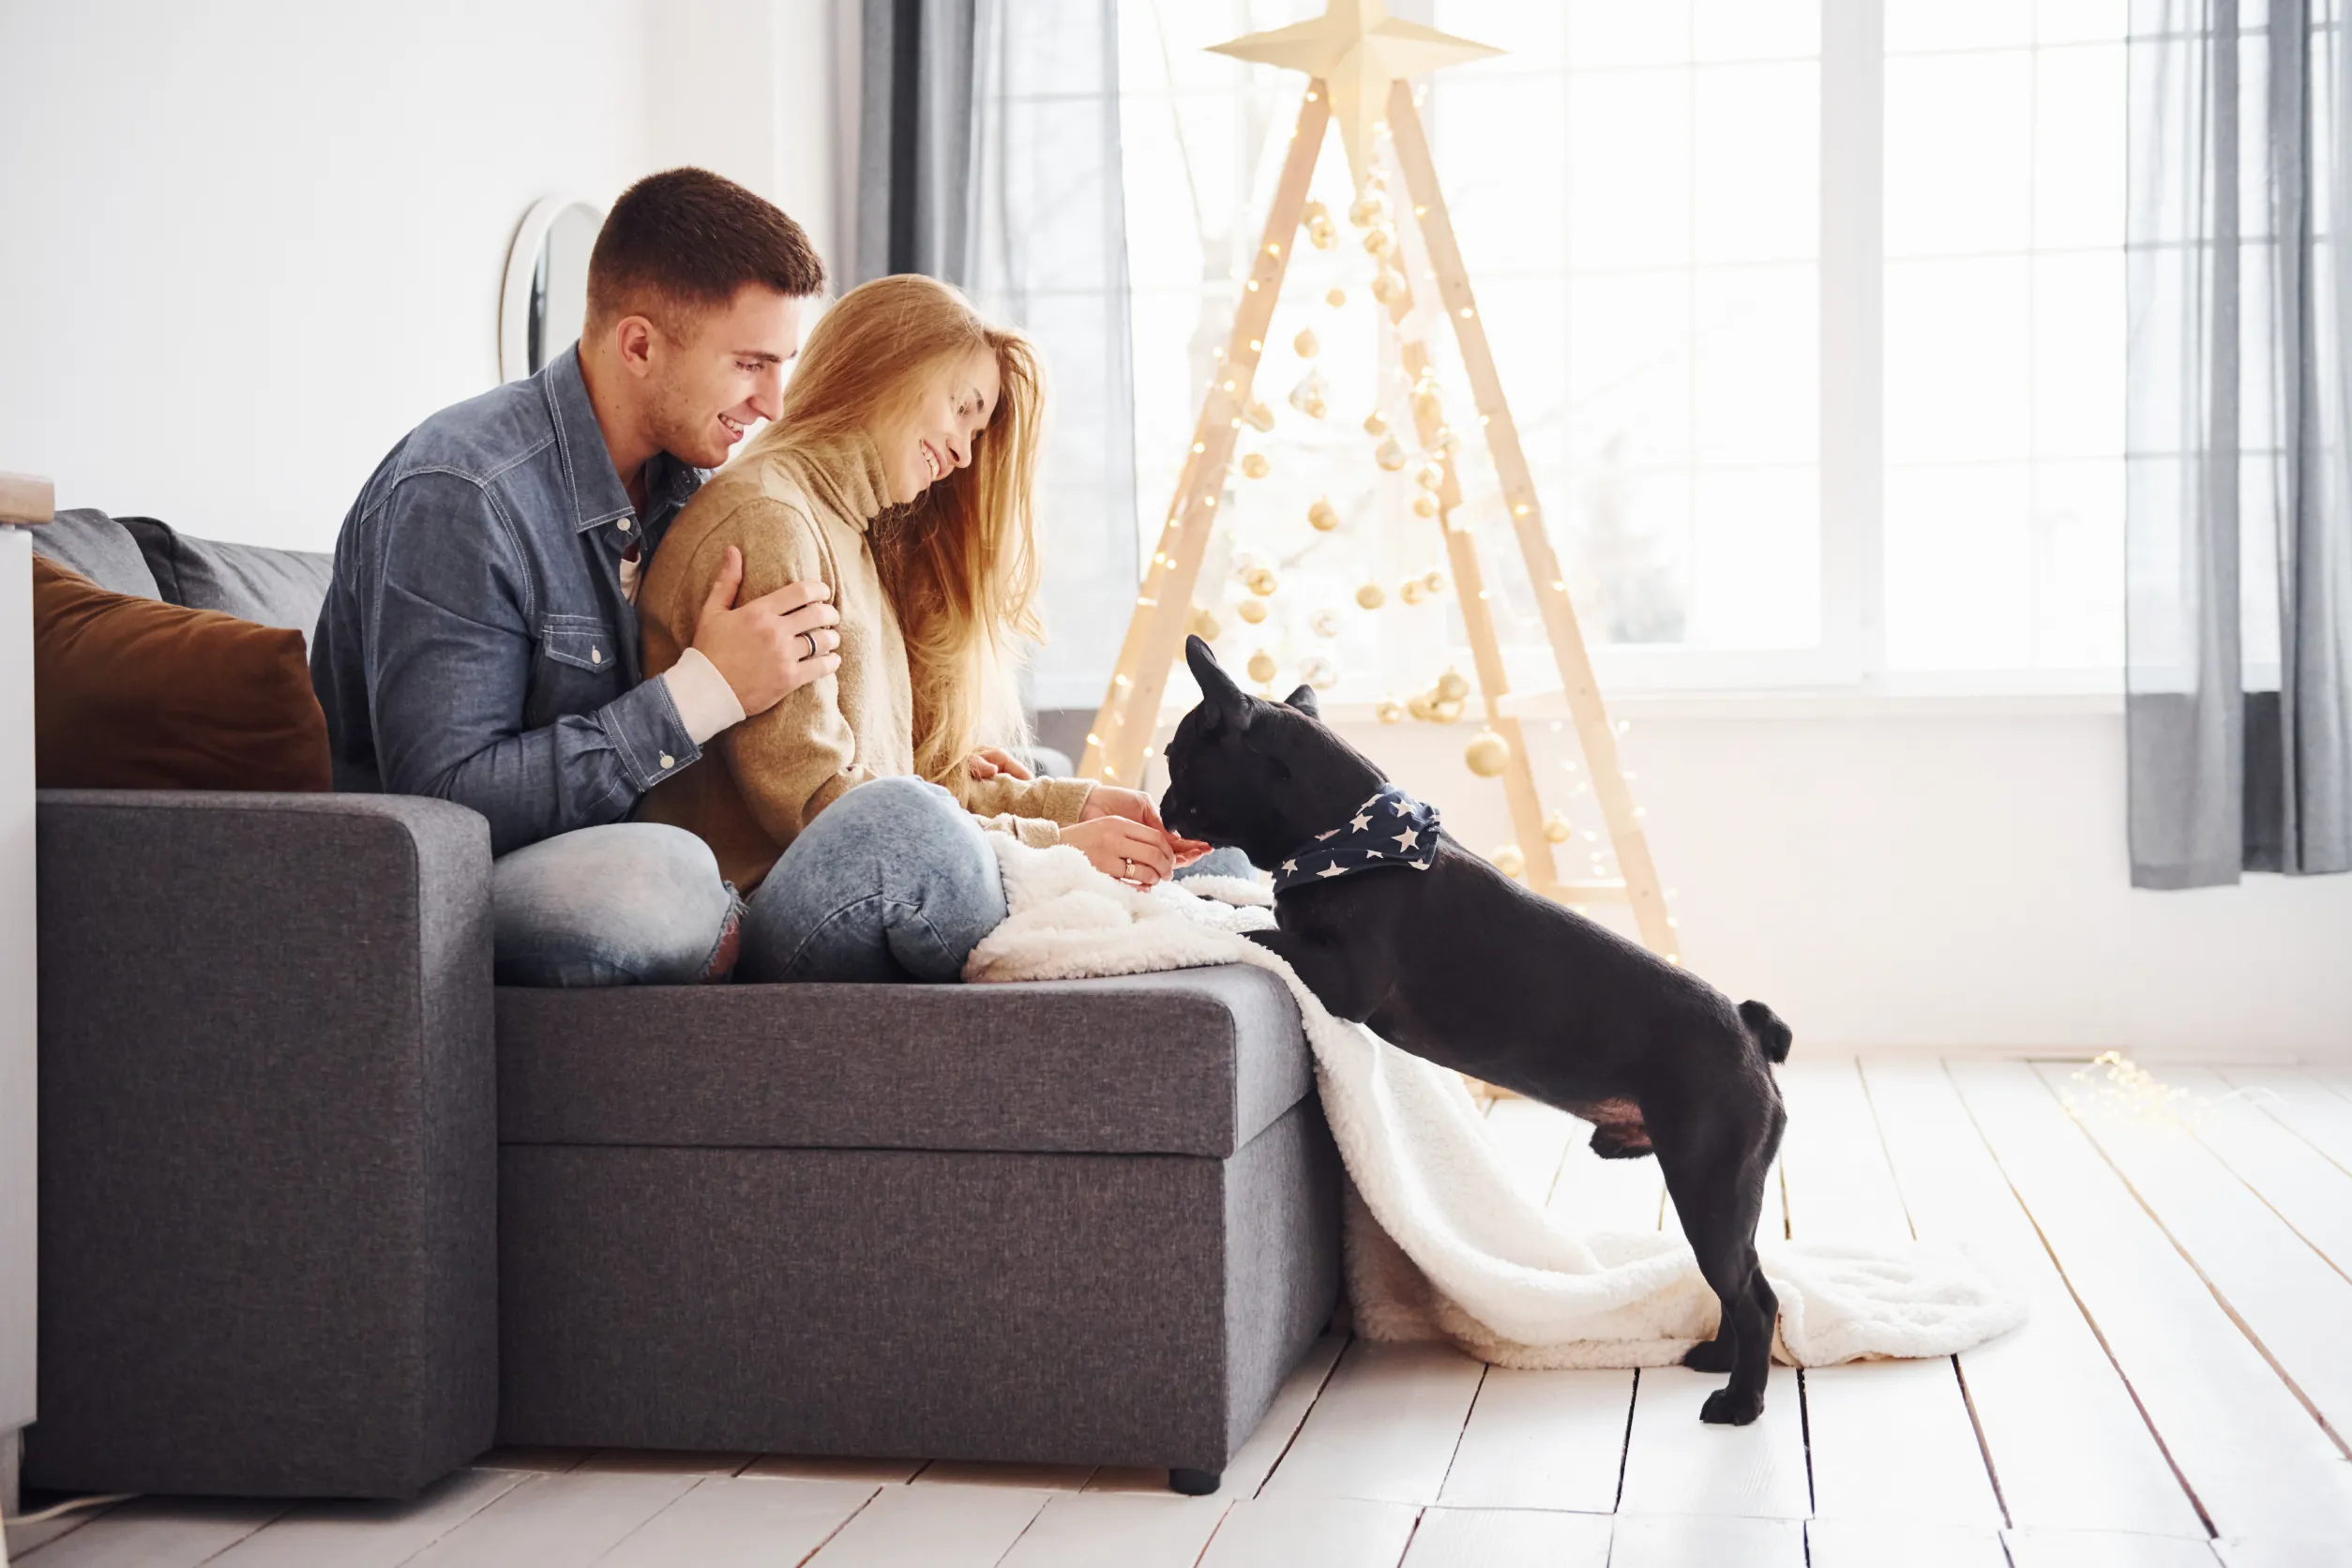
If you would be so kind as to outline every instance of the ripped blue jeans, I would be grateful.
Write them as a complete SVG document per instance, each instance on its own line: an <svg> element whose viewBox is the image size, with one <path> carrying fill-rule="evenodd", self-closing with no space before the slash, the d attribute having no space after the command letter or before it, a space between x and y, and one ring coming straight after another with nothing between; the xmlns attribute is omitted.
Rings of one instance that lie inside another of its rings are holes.
<svg viewBox="0 0 2352 1568"><path fill-rule="evenodd" d="M508 853L493 863L497 980L510 986L683 985L708 977L739 917L741 949L734 978L753 982L937 982L956 980L972 949L1006 913L1001 876L982 829L944 789L915 778L886 778L854 788L824 809L797 838L744 906L700 837L665 824L622 823L575 830Z"/></svg>

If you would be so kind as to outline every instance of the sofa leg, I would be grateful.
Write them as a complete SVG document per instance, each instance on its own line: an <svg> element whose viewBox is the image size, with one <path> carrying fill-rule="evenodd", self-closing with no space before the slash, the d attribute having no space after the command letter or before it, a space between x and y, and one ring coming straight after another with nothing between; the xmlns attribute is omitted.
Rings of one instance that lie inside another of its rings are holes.
<svg viewBox="0 0 2352 1568"><path fill-rule="evenodd" d="M1170 1468L1168 1474L1168 1484L1171 1491L1187 1496L1202 1496L1214 1493L1222 1484L1222 1471L1182 1468Z"/></svg>

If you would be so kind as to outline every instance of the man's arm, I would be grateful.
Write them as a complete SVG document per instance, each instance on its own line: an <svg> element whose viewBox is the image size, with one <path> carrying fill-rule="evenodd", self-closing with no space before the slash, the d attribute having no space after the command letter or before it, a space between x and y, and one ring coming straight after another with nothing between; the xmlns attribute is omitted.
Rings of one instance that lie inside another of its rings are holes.
<svg viewBox="0 0 2352 1568"><path fill-rule="evenodd" d="M382 785L391 792L435 796L475 808L489 821L494 855L566 831L618 821L654 786L701 756L663 681L648 681L591 709L526 731L522 722L540 648L532 632L529 574L494 492L455 475L423 474L401 480L365 531L365 550L352 564L362 575L359 612L370 620L366 641L368 697ZM592 637L582 683L618 687L624 679L621 649Z"/></svg>

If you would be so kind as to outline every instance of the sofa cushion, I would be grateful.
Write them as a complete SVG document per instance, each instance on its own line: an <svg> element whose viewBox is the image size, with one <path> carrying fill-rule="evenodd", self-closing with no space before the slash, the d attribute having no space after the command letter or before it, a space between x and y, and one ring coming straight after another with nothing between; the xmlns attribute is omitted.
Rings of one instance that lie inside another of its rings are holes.
<svg viewBox="0 0 2352 1568"><path fill-rule="evenodd" d="M56 512L53 521L29 530L35 553L65 566L109 592L153 599L162 596L136 538L121 522L100 510L78 508Z"/></svg>
<svg viewBox="0 0 2352 1568"><path fill-rule="evenodd" d="M137 542L162 599L190 608L218 611L264 625L300 631L307 641L316 626L331 576L332 555L201 539L180 533L158 519L129 516L119 520Z"/></svg>
<svg viewBox="0 0 2352 1568"><path fill-rule="evenodd" d="M1228 1157L1313 1089L1312 1065L1294 1003L1274 975L1242 965L1102 979L978 986L758 985L497 990L501 1143L756 1148L884 1148L960 1151L1150 1153Z"/></svg>
<svg viewBox="0 0 2352 1568"><path fill-rule="evenodd" d="M36 779L42 788L326 791L332 782L326 731L299 637L230 616L108 591L42 557L33 569L33 662Z"/></svg>

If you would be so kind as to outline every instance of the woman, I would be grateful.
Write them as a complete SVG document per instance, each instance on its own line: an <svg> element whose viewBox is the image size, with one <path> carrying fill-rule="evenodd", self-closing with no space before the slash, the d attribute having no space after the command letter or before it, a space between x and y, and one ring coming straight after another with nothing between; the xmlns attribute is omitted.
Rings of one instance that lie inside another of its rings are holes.
<svg viewBox="0 0 2352 1568"><path fill-rule="evenodd" d="M677 661L731 550L741 551L745 598L791 581L822 578L841 616L837 631L811 633L812 653L837 644L841 668L721 735L715 757L654 790L641 817L689 828L711 844L725 876L749 896L738 975L752 980L949 980L1006 908L987 829L1036 844L1070 843L1108 874L1147 886L1206 849L1169 836L1141 792L1070 779L1030 779L981 744L1018 727L1008 679L1015 640L1036 634L1033 493L1042 412L1040 368L1025 338L988 324L948 285L912 275L869 282L835 303L809 335L775 421L674 520L650 566L640 600L648 679Z"/></svg>

